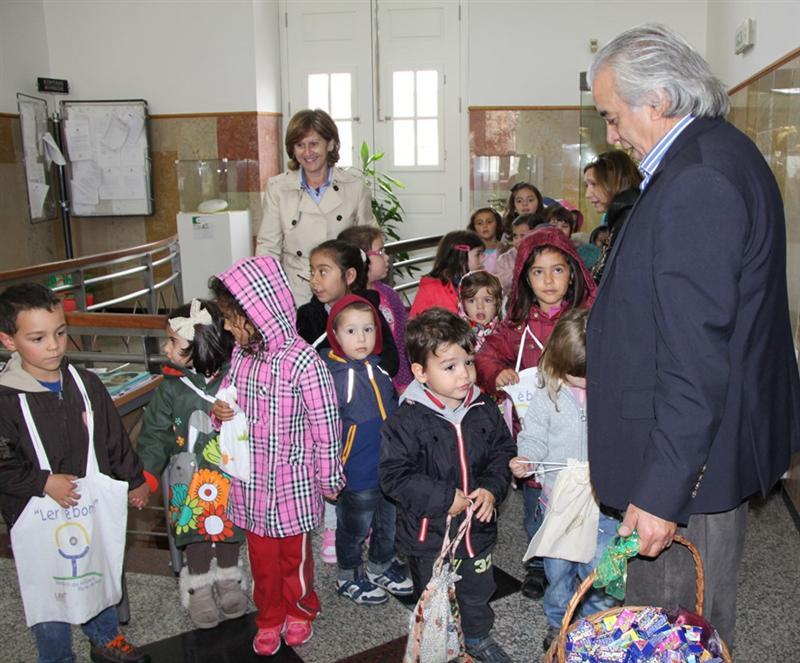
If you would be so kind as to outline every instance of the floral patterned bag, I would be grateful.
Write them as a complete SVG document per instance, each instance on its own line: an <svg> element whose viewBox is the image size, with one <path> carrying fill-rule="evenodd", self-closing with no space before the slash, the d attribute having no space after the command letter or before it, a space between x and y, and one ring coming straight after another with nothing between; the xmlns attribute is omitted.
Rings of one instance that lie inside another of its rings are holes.
<svg viewBox="0 0 800 663"><path fill-rule="evenodd" d="M408 640L403 663L448 663L452 661L466 663L471 660L466 653L455 591L455 583L462 578L454 571L454 555L466 531L472 515L472 507L468 507L465 517L452 541L449 534L452 518L448 516L441 551L434 563L431 578L415 607L410 619Z"/></svg>

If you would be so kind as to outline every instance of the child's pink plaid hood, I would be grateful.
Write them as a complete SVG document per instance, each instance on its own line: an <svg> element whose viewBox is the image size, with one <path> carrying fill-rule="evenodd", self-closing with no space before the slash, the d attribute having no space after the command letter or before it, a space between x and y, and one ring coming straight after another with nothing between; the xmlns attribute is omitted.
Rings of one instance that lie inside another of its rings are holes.
<svg viewBox="0 0 800 663"><path fill-rule="evenodd" d="M288 339L297 336L296 327L296 311L294 299L285 273L280 264L275 258L267 256L258 256L240 260L218 277L233 295L259 330L269 351L279 347Z"/></svg>

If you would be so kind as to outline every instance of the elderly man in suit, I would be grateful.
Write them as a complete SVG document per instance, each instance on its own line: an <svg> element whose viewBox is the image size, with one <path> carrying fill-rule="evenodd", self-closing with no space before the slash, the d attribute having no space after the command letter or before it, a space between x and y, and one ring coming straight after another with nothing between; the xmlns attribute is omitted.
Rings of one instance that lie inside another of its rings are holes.
<svg viewBox="0 0 800 663"><path fill-rule="evenodd" d="M694 606L694 568L671 543L677 528L700 547L706 571L705 614L730 644L734 636L737 575L741 560L749 496L769 491L789 465L791 453L800 447L800 389L789 319L786 282L786 234L781 196L774 177L754 143L724 119L730 104L724 88L700 55L683 38L664 26L649 24L623 32L597 53L588 72L596 107L606 121L608 143L621 142L640 162L642 193L617 238L589 320L587 345L589 452L593 482L602 505L625 513L620 533L639 532L641 557L630 564L627 601L633 604Z"/></svg>

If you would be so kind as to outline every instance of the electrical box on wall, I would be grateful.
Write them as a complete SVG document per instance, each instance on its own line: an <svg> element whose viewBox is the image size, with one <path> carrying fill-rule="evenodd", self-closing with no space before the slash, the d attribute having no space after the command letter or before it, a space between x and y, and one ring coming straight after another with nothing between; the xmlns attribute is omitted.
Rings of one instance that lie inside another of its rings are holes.
<svg viewBox="0 0 800 663"><path fill-rule="evenodd" d="M754 45L754 20L751 18L746 18L737 29L735 33L734 44L734 53L738 55Z"/></svg>

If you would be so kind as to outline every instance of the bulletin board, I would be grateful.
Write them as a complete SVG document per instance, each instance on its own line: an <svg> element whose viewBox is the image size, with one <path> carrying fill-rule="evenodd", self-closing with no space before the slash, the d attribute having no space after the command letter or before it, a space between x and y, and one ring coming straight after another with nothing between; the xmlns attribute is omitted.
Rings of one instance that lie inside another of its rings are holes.
<svg viewBox="0 0 800 663"><path fill-rule="evenodd" d="M45 135L52 141L52 137L49 133L47 101L19 93L17 99L22 137L23 156L30 217L32 222L37 222L57 218L57 205L54 167L45 145Z"/></svg>
<svg viewBox="0 0 800 663"><path fill-rule="evenodd" d="M67 165L67 179L71 214L75 216L102 216L149 215L153 213L151 166L148 138L148 108L145 100L117 100L113 101L61 101L61 110L63 121L63 141Z"/></svg>

